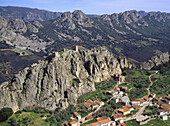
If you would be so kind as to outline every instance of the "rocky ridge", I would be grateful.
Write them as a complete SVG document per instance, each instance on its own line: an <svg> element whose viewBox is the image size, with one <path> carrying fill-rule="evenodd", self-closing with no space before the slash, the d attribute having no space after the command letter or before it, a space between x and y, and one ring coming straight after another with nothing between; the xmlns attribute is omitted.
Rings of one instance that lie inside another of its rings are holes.
<svg viewBox="0 0 170 126"><path fill-rule="evenodd" d="M95 91L95 87L94 82L100 82L107 79L116 74L121 75L121 67L123 64L127 64L125 60L121 60L122 64L119 63L118 59L114 57L112 53L108 51L105 47L92 48L94 49L89 50L82 48L76 48L76 50L65 50L61 52L55 52L49 55L45 61L40 61L40 63L36 63L31 65L31 67L28 67L16 74L13 79L9 82L4 82L0 87L0 108L6 107L10 107L14 110L21 109L27 107L39 107L51 110L58 108L64 108L68 107L69 103L76 103L78 97L89 92ZM130 66L124 65L125 68Z"/></svg>
<svg viewBox="0 0 170 126"><path fill-rule="evenodd" d="M166 53L162 53L156 56L151 57L151 59L147 61L142 63L140 66L141 69L151 70L153 68L166 63L169 62L170 58L170 55L167 51Z"/></svg>
<svg viewBox="0 0 170 126"><path fill-rule="evenodd" d="M47 42L39 38L39 37L35 34L39 32L39 28L43 27L41 23L37 21L32 22L24 21L20 19L16 19L12 21L8 21L2 17L0 15L0 41L6 41L6 43L10 45L15 47L16 48L24 49L28 49L32 50L36 52L38 52L45 49L47 45L49 45L53 43L53 41L49 42ZM29 37L25 34L28 34L31 33L31 34Z"/></svg>
<svg viewBox="0 0 170 126"><path fill-rule="evenodd" d="M5 6L0 6L0 15L4 17L6 18L4 19L11 20L20 19L30 21L41 21L50 20L55 18L61 15L61 13L59 12L54 12L43 10L29 8L23 7L6 6Z"/></svg>

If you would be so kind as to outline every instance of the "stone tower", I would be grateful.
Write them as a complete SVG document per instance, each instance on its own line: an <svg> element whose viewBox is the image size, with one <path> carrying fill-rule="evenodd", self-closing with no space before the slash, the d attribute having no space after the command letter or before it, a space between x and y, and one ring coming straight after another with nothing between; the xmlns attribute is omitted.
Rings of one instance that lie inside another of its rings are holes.
<svg viewBox="0 0 170 126"><path fill-rule="evenodd" d="M60 54L57 52L55 52L55 57L60 57Z"/></svg>
<svg viewBox="0 0 170 126"><path fill-rule="evenodd" d="M78 46L76 44L76 50L78 53Z"/></svg>

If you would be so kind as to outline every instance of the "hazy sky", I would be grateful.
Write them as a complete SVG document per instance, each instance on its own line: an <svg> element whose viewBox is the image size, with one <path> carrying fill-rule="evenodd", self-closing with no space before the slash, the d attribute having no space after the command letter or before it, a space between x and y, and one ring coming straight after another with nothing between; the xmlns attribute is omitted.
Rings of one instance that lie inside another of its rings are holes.
<svg viewBox="0 0 170 126"><path fill-rule="evenodd" d="M0 6L9 6L7 5L14 6L19 6L26 7L43 9L58 12L63 12L68 11L81 10L87 14L108 14L126 11L129 10L138 10L151 11L155 11L170 12L170 0L0 0Z"/></svg>

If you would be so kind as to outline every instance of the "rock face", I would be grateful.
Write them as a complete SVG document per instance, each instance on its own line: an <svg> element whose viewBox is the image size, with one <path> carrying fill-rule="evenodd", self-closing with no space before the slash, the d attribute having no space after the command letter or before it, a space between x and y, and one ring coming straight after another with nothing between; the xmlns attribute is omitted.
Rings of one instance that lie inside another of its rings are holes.
<svg viewBox="0 0 170 126"><path fill-rule="evenodd" d="M35 34L39 32L39 28L41 28L43 27L41 23L37 21L33 22L30 22L19 19L16 19L12 21L8 21L4 19L4 18L0 16L0 41L4 41L8 44L17 48L24 49L30 49L30 50L38 52L45 49L47 45L49 45L53 43L52 39L51 41L49 40L48 42L43 40L39 38L39 37ZM29 33L32 33L30 36Z"/></svg>
<svg viewBox="0 0 170 126"><path fill-rule="evenodd" d="M125 56L120 56L119 55L118 60L122 69L126 68L131 69L132 68L136 68L135 64L134 63L130 63Z"/></svg>
<svg viewBox="0 0 170 126"><path fill-rule="evenodd" d="M153 68L162 64L164 64L168 62L169 62L170 57L169 59L170 56L168 52L164 53L163 53L157 56L153 56L150 60L141 64L140 68L143 69L149 70Z"/></svg>
<svg viewBox="0 0 170 126"><path fill-rule="evenodd" d="M10 107L14 110L27 107L41 107L46 109L53 110L57 108L65 108L69 106L68 102L73 103L73 104L77 102L77 98L82 95L89 92L95 91L95 87L94 82L100 82L116 74L121 74L121 70L120 65L117 59L104 47L99 47L101 48L96 48L89 50L80 47L78 51L70 50L64 51L63 54L57 52L50 55L48 57L45 61L42 61L38 64L34 64L30 67L26 68L22 71L15 75L15 77L9 82L4 82L0 87L0 108L6 107Z"/></svg>
<svg viewBox="0 0 170 126"><path fill-rule="evenodd" d="M0 6L0 16L1 14L4 18L5 16L5 19L10 20L19 19L31 21L43 21L52 19L56 18L62 14L58 12L52 12L44 10L35 9L23 7L14 7L10 6L4 7Z"/></svg>

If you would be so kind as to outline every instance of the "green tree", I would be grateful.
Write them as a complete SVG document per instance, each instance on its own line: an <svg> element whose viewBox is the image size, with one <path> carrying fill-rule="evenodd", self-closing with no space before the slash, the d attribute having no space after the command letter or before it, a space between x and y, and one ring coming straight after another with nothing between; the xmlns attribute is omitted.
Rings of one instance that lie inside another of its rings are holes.
<svg viewBox="0 0 170 126"><path fill-rule="evenodd" d="M0 122L5 121L13 114L13 110L10 108L2 108L0 111Z"/></svg>

